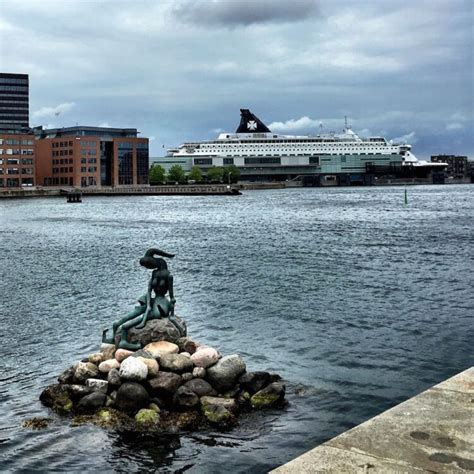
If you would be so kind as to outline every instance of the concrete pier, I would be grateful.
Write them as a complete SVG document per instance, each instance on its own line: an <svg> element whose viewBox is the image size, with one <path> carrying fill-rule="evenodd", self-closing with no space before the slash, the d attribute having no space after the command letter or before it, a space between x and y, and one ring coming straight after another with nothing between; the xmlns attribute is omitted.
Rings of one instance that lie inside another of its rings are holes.
<svg viewBox="0 0 474 474"><path fill-rule="evenodd" d="M474 471L474 366L433 387L302 455L271 472L277 474L297 473L342 472L378 473L395 472L412 473L421 472L465 472Z"/></svg>

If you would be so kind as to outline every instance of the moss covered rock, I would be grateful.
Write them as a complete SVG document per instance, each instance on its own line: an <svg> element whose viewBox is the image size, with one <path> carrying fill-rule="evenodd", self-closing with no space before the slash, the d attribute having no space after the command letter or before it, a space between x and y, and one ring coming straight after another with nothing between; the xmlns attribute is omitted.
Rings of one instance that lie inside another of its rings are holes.
<svg viewBox="0 0 474 474"><path fill-rule="evenodd" d="M225 408L224 406L220 405L202 405L201 409L202 413L211 423L218 424L227 424L233 421L233 416L230 411Z"/></svg>
<svg viewBox="0 0 474 474"><path fill-rule="evenodd" d="M69 395L69 390L68 392L69 385L63 384L57 384L49 386L41 393L40 398L41 402L46 406L51 408L55 411L59 413L66 414L70 412L73 408L73 403Z"/></svg>
<svg viewBox="0 0 474 474"><path fill-rule="evenodd" d="M281 403L284 398L285 392L285 386L281 383L275 382L268 385L268 386L254 394L250 399L250 403L253 408L258 409L275 406Z"/></svg>
<svg viewBox="0 0 474 474"><path fill-rule="evenodd" d="M139 427L152 427L157 425L160 421L160 417L157 411L147 408L149 409L140 409L135 416L135 421Z"/></svg>

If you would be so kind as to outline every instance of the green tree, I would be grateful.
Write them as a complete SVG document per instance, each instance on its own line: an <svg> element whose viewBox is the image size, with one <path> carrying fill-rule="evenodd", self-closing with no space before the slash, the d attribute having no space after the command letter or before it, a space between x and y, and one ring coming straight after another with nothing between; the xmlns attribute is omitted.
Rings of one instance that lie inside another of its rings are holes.
<svg viewBox="0 0 474 474"><path fill-rule="evenodd" d="M220 167L216 167L214 166L209 169L207 173L207 177L210 182L221 182L224 174L224 169Z"/></svg>
<svg viewBox="0 0 474 474"><path fill-rule="evenodd" d="M196 181L198 183L202 182L203 178L201 170L198 166L193 166L190 171L188 175L188 179Z"/></svg>
<svg viewBox="0 0 474 474"><path fill-rule="evenodd" d="M240 178L241 174L239 169L235 165L231 164L233 165L229 165L224 168L223 181L225 183L237 183Z"/></svg>
<svg viewBox="0 0 474 474"><path fill-rule="evenodd" d="M175 164L170 169L168 173L167 180L172 182L175 183L175 182L182 183L185 181L185 174L183 169L181 165Z"/></svg>
<svg viewBox="0 0 474 474"><path fill-rule="evenodd" d="M154 185L163 184L165 180L165 172L164 168L160 165L159 164L155 164L151 166L149 173L149 181L150 185Z"/></svg>

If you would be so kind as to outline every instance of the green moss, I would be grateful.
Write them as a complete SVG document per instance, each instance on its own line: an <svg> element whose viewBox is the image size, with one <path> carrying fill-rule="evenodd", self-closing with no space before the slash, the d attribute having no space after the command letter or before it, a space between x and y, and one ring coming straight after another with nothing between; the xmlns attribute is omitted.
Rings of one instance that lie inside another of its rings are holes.
<svg viewBox="0 0 474 474"><path fill-rule="evenodd" d="M263 394L258 392L250 398L250 402L252 407L258 409L272 406L273 405L280 400L280 395L272 393L268 394Z"/></svg>
<svg viewBox="0 0 474 474"><path fill-rule="evenodd" d="M106 409L103 409L99 411L97 415L101 421L106 422L106 423L111 421L112 416L110 411Z"/></svg>
<svg viewBox="0 0 474 474"><path fill-rule="evenodd" d="M151 409L140 409L135 416L135 420L138 425L143 426L147 426L154 425L158 424L160 420L160 416L155 410Z"/></svg>
<svg viewBox="0 0 474 474"><path fill-rule="evenodd" d="M210 405L202 405L202 411L203 415L212 423L221 423L229 421L232 419L232 415L227 409L222 406Z"/></svg>
<svg viewBox="0 0 474 474"><path fill-rule="evenodd" d="M59 413L64 414L70 413L74 406L72 400L69 398L67 398L62 397L57 399L53 406L53 410L54 410Z"/></svg>

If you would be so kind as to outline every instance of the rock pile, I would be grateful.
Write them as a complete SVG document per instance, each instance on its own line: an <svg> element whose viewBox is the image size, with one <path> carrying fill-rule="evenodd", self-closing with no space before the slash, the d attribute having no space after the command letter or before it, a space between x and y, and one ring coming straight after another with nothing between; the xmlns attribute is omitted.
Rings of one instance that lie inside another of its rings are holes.
<svg viewBox="0 0 474 474"><path fill-rule="evenodd" d="M285 387L278 375L265 372L248 372L244 360L237 354L222 357L216 349L201 344L188 337L179 338L173 333L156 329L156 321L149 321L140 337L134 336L136 340L147 340L144 348L134 352L116 347L110 344L102 344L100 352L92 354L64 371L58 378L59 383L47 387L41 394L40 399L43 404L62 414L72 414L76 417L92 416L94 421L111 426L124 426L128 429L147 430L157 430L170 428L198 428L209 423L224 426L232 425L241 411L284 405Z"/></svg>

